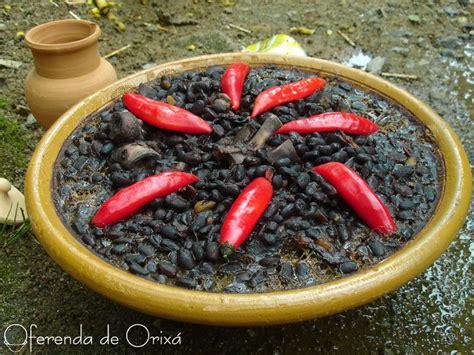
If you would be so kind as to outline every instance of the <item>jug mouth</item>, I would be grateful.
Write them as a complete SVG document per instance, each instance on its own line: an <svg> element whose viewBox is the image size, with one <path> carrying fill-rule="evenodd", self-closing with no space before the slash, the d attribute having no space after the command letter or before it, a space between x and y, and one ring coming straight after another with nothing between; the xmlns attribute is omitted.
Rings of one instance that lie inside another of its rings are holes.
<svg viewBox="0 0 474 355"><path fill-rule="evenodd" d="M49 22L41 24L33 28L26 33L25 42L31 49L43 51L53 51L76 50L90 45L97 41L100 35L100 29L98 25L92 22L84 20L68 19Z"/></svg>

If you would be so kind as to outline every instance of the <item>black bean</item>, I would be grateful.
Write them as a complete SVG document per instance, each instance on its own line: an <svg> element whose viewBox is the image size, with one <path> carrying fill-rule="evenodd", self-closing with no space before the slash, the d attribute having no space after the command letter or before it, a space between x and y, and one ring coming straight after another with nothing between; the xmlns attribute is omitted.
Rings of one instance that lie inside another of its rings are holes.
<svg viewBox="0 0 474 355"><path fill-rule="evenodd" d="M306 204L304 200L302 199L297 199L295 202L295 208L299 213L303 213L306 209Z"/></svg>
<svg viewBox="0 0 474 355"><path fill-rule="evenodd" d="M280 168L285 166L289 166L291 164L291 160L288 158L284 158L277 160L274 164L275 167Z"/></svg>
<svg viewBox="0 0 474 355"><path fill-rule="evenodd" d="M282 209L280 213L282 217L285 217L289 216L293 213L295 205L293 203L289 203L291 204L288 204Z"/></svg>
<svg viewBox="0 0 474 355"><path fill-rule="evenodd" d="M321 137L312 137L308 140L308 144L312 146L322 146L326 145L326 141Z"/></svg>
<svg viewBox="0 0 474 355"><path fill-rule="evenodd" d="M351 273L358 270L358 268L357 264L351 261L349 261L342 263L339 267L341 272L345 274Z"/></svg>
<svg viewBox="0 0 474 355"><path fill-rule="evenodd" d="M225 184L223 183L219 185L219 190L227 196L236 197L240 194L240 188L235 184L231 184L229 183Z"/></svg>
<svg viewBox="0 0 474 355"><path fill-rule="evenodd" d="M217 112L220 113L226 112L229 108L230 107L230 103L227 101L222 99L218 99L214 101L214 102L211 106L212 109Z"/></svg>
<svg viewBox="0 0 474 355"><path fill-rule="evenodd" d="M274 257L266 257L262 258L259 262L260 265L267 267L275 267L279 265L280 263L280 257L276 256L272 256Z"/></svg>
<svg viewBox="0 0 474 355"><path fill-rule="evenodd" d="M241 263L234 261L226 263L222 265L221 264L220 271L228 273L236 273L241 271L242 269Z"/></svg>
<svg viewBox="0 0 474 355"><path fill-rule="evenodd" d="M147 263L146 268L150 273L156 273L158 269L158 267L155 261L152 260Z"/></svg>
<svg viewBox="0 0 474 355"><path fill-rule="evenodd" d="M165 201L166 205L172 208L177 211L184 211L188 209L189 207L188 201L178 195L173 193L165 197Z"/></svg>
<svg viewBox="0 0 474 355"><path fill-rule="evenodd" d="M149 274L149 271L143 267L137 264L133 263L130 266L130 271L135 274L143 275L144 276Z"/></svg>
<svg viewBox="0 0 474 355"><path fill-rule="evenodd" d="M206 255L208 259L212 261L216 261L219 259L220 255L220 253L219 244L215 242L208 242L206 246Z"/></svg>
<svg viewBox="0 0 474 355"><path fill-rule="evenodd" d="M254 156L249 156L244 159L243 164L248 167L252 166L256 166L260 164L261 163L261 159Z"/></svg>
<svg viewBox="0 0 474 355"><path fill-rule="evenodd" d="M272 234L264 234L262 238L262 240L265 244L269 246L273 246L277 244L278 243L278 239L277 239L276 235Z"/></svg>
<svg viewBox="0 0 474 355"><path fill-rule="evenodd" d="M343 163L346 162L349 157L348 153L347 152L343 150L339 150L338 152L334 153L331 157L332 160L334 161Z"/></svg>
<svg viewBox="0 0 474 355"><path fill-rule="evenodd" d="M74 155L76 152L77 154L78 148L73 145L69 145L65 150L64 152L66 156L69 156L67 157Z"/></svg>
<svg viewBox="0 0 474 355"><path fill-rule="evenodd" d="M278 203L274 202L275 203L270 203L270 204L265 211L263 215L263 218L268 219L270 218L278 211L279 207Z"/></svg>
<svg viewBox="0 0 474 355"><path fill-rule="evenodd" d="M127 248L127 244L116 244L112 247L111 252L112 254L119 255L123 255L125 252Z"/></svg>
<svg viewBox="0 0 474 355"><path fill-rule="evenodd" d="M255 173L256 176L260 177L264 176L267 170L269 169L273 171L273 168L267 165L262 165L258 167L257 166Z"/></svg>
<svg viewBox="0 0 474 355"><path fill-rule="evenodd" d="M300 173L296 181L297 185L302 189L305 189L308 184L310 183L311 179L309 174L307 173Z"/></svg>
<svg viewBox="0 0 474 355"><path fill-rule="evenodd" d="M310 275L310 269L307 263L303 262L301 262L296 265L295 272L298 277L304 279L309 277Z"/></svg>
<svg viewBox="0 0 474 355"><path fill-rule="evenodd" d="M199 242L193 242L192 248L192 252L195 260L199 261L203 258L204 254L204 249Z"/></svg>
<svg viewBox="0 0 474 355"><path fill-rule="evenodd" d="M311 151L307 152L302 155L302 159L306 161L315 161L320 155L320 153L316 150Z"/></svg>
<svg viewBox="0 0 474 355"><path fill-rule="evenodd" d="M399 203L399 208L403 210L410 209L412 209L415 205L414 201L412 200L404 199L406 200L401 200Z"/></svg>
<svg viewBox="0 0 474 355"><path fill-rule="evenodd" d="M153 247L149 245L141 245L138 247L138 251L143 255L147 257L151 256L153 255L155 251Z"/></svg>
<svg viewBox="0 0 474 355"><path fill-rule="evenodd" d="M311 197L312 196L317 192L318 192L318 184L315 182L310 182L306 185L305 192L306 194Z"/></svg>
<svg viewBox="0 0 474 355"><path fill-rule="evenodd" d="M367 106L363 103L359 101L356 101L351 104L351 106L352 108L359 111L364 112L367 110Z"/></svg>
<svg viewBox="0 0 474 355"><path fill-rule="evenodd" d="M271 231L273 232L277 230L278 226L278 225L279 224L274 221L270 221L266 226L266 230Z"/></svg>
<svg viewBox="0 0 474 355"><path fill-rule="evenodd" d="M145 261L146 259L143 255L139 254L126 254L125 256L125 260L128 264L137 263L141 263Z"/></svg>
<svg viewBox="0 0 474 355"><path fill-rule="evenodd" d="M333 151L332 147L329 145L320 145L319 147L318 145L317 151L322 155L330 155Z"/></svg>
<svg viewBox="0 0 474 355"><path fill-rule="evenodd" d="M132 183L129 172L123 171L114 171L111 175L110 177L111 181L115 187L122 187L130 185Z"/></svg>
<svg viewBox="0 0 474 355"><path fill-rule="evenodd" d="M156 247L160 247L162 239L163 238L159 235L152 235L149 240L152 245Z"/></svg>
<svg viewBox="0 0 474 355"><path fill-rule="evenodd" d="M317 202L322 203L327 203L329 202L329 198L328 197L325 193L319 192L315 192L315 193L311 195L312 199Z"/></svg>
<svg viewBox="0 0 474 355"><path fill-rule="evenodd" d="M403 220L413 220L415 216L411 210L403 210L398 213L398 217Z"/></svg>
<svg viewBox="0 0 474 355"><path fill-rule="evenodd" d="M280 173L284 176L293 178L297 178L299 174L295 168L296 167L286 167L286 166L280 168Z"/></svg>
<svg viewBox="0 0 474 355"><path fill-rule="evenodd" d="M385 249L383 245L380 241L376 240L373 240L369 242L369 246L372 252L375 256L380 257L384 255L385 253Z"/></svg>
<svg viewBox="0 0 474 355"><path fill-rule="evenodd" d="M76 170L80 171L85 167L88 162L88 158L85 156L79 156L75 161L73 165Z"/></svg>
<svg viewBox="0 0 474 355"><path fill-rule="evenodd" d="M175 277L177 272L177 270L176 266L168 261L167 261L164 260L159 263L158 268L161 273L169 277Z"/></svg>
<svg viewBox="0 0 474 355"><path fill-rule="evenodd" d="M216 201L217 202L222 201L224 197L222 195L218 190L212 190L210 196L212 201Z"/></svg>
<svg viewBox="0 0 474 355"><path fill-rule="evenodd" d="M303 156L307 151L308 153L309 147L307 145L303 144L299 144L295 146L295 149L298 155Z"/></svg>
<svg viewBox="0 0 474 355"><path fill-rule="evenodd" d="M88 234L84 234L81 239L86 244L90 246L94 246L96 241L95 237L92 235Z"/></svg>
<svg viewBox="0 0 474 355"><path fill-rule="evenodd" d="M157 276L156 277L157 282L159 282L161 284L166 284L167 278L165 275L161 275L161 274Z"/></svg>
<svg viewBox="0 0 474 355"><path fill-rule="evenodd" d="M402 196L409 197L413 196L413 192L411 188L405 185L400 185L396 184L394 185L395 191L396 191L402 195Z"/></svg>
<svg viewBox="0 0 474 355"><path fill-rule="evenodd" d="M281 265L280 274L283 278L290 279L294 277L294 272L293 265L287 262L283 262Z"/></svg>
<svg viewBox="0 0 474 355"><path fill-rule="evenodd" d="M425 188L424 191L425 196L428 202L433 202L436 198L437 192L435 188L431 186L429 186Z"/></svg>
<svg viewBox="0 0 474 355"><path fill-rule="evenodd" d="M283 185L283 177L280 175L274 175L272 181L273 186L277 189L280 189Z"/></svg>
<svg viewBox="0 0 474 355"><path fill-rule="evenodd" d="M260 270L256 272L252 278L249 283L251 287L255 287L264 281L265 281L266 277L266 273L264 270Z"/></svg>
<svg viewBox="0 0 474 355"><path fill-rule="evenodd" d="M195 266L195 262L193 257L190 251L186 249L182 249L178 252L177 256L177 260L179 265L183 268L189 270L193 269Z"/></svg>
<svg viewBox="0 0 474 355"><path fill-rule="evenodd" d="M260 148L255 151L255 156L261 160L263 162L261 163L267 164L271 163L271 161L265 149Z"/></svg>
<svg viewBox="0 0 474 355"><path fill-rule="evenodd" d="M189 278L183 277L181 277L176 279L176 285L182 287L191 289L196 287L197 285L197 281Z"/></svg>
<svg viewBox="0 0 474 355"><path fill-rule="evenodd" d="M324 211L320 209L318 209L314 214L314 219L321 223L325 223L329 220L328 217Z"/></svg>
<svg viewBox="0 0 474 355"><path fill-rule="evenodd" d="M225 289L227 292L236 293L243 293L247 291L247 288L245 284L237 282L236 282L226 286Z"/></svg>
<svg viewBox="0 0 474 355"><path fill-rule="evenodd" d="M320 165L331 162L332 160L332 158L328 156L324 156L320 157L314 160L314 161L316 165Z"/></svg>
<svg viewBox="0 0 474 355"><path fill-rule="evenodd" d="M320 183L320 185L324 191L328 196L333 196L337 195L337 191L334 186L324 181Z"/></svg>
<svg viewBox="0 0 474 355"><path fill-rule="evenodd" d="M169 250L176 251L180 249L179 245L173 241L169 239L164 238L161 242L161 247L167 250Z"/></svg>
<svg viewBox="0 0 474 355"><path fill-rule="evenodd" d="M196 165L202 162L202 158L199 154L191 152L187 153L185 153L181 155L180 159L186 163L192 165Z"/></svg>
<svg viewBox="0 0 474 355"><path fill-rule="evenodd" d="M107 143L103 145L102 146L100 153L101 155L106 156L110 155L111 153L114 149L114 144L112 143Z"/></svg>
<svg viewBox="0 0 474 355"><path fill-rule="evenodd" d="M365 153L358 153L355 158L357 162L363 164L367 162L372 160L372 157L369 155Z"/></svg>
<svg viewBox="0 0 474 355"><path fill-rule="evenodd" d="M350 238L350 234L348 229L346 225L344 224L338 224L336 228L341 242L345 242L349 240Z"/></svg>
<svg viewBox="0 0 474 355"><path fill-rule="evenodd" d="M206 274L212 274L214 270L212 265L206 262L204 262L200 265L199 269L201 273Z"/></svg>
<svg viewBox="0 0 474 355"><path fill-rule="evenodd" d="M166 215L166 210L162 209L159 209L155 211L154 216L155 219L159 220L163 219Z"/></svg>
<svg viewBox="0 0 474 355"><path fill-rule="evenodd" d="M178 238L178 232L176 228L170 225L165 225L161 227L160 231L163 236L163 237L175 240Z"/></svg>
<svg viewBox="0 0 474 355"><path fill-rule="evenodd" d="M404 178L410 176L414 173L415 170L413 166L400 166L394 169L393 175L397 178Z"/></svg>

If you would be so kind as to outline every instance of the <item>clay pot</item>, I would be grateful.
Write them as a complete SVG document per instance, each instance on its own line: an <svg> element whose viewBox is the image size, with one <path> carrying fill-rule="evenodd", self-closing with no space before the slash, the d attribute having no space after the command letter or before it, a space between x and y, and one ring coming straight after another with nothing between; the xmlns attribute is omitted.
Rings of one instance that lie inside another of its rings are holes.
<svg viewBox="0 0 474 355"><path fill-rule="evenodd" d="M35 68L30 72L25 81L25 93L28 104L35 118L45 129L49 128L60 115L82 99L117 80L115 71L111 64L100 57L98 41L101 31L98 25L88 21L71 19L50 22L39 25L27 32L25 40L33 55Z"/></svg>
<svg viewBox="0 0 474 355"><path fill-rule="evenodd" d="M38 146L30 162L25 185L25 193L27 208L35 235L52 258L71 275L95 291L115 301L132 308L155 316L206 324L233 326L263 325L296 322L337 313L364 304L393 291L425 270L445 251L462 226L470 204L472 179L468 160L459 139L446 122L425 104L402 89L382 79L359 70L316 58L247 53L234 53L203 56L160 65L125 78L87 98L63 115L45 135ZM445 169L442 194L434 215L421 231L399 251L377 264L342 278L310 287L267 293L238 294L196 291L152 282L115 267L95 254L75 237L57 214L51 187L56 160L65 141L87 115L112 103L125 92L133 89L141 83L166 75L218 65L225 65L244 61L253 67L265 64L271 64L299 69L308 72L316 71L342 78L358 86L374 92L402 106L419 119L433 135L439 147Z"/></svg>

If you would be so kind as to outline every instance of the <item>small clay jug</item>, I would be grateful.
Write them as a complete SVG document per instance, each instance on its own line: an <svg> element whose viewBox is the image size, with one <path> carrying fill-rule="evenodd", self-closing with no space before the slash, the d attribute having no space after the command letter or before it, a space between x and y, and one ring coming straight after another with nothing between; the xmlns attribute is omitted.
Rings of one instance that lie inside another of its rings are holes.
<svg viewBox="0 0 474 355"><path fill-rule="evenodd" d="M97 24L83 20L68 19L50 22L39 25L27 32L25 39L26 43L32 52L34 61L34 69L30 72L25 81L25 93L28 104L34 116L43 128L47 129L67 110L82 99L117 80L116 72L110 63L100 57L98 41L101 31Z"/></svg>

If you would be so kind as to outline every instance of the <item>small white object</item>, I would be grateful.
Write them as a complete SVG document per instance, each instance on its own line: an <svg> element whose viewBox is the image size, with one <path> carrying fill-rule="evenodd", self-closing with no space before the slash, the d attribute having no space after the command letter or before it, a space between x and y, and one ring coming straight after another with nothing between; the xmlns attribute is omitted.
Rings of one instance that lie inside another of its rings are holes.
<svg viewBox="0 0 474 355"><path fill-rule="evenodd" d="M25 199L22 193L17 189L7 180L3 178L0 178L0 223L4 223L12 225L20 224L27 220L28 218L25 205Z"/></svg>

